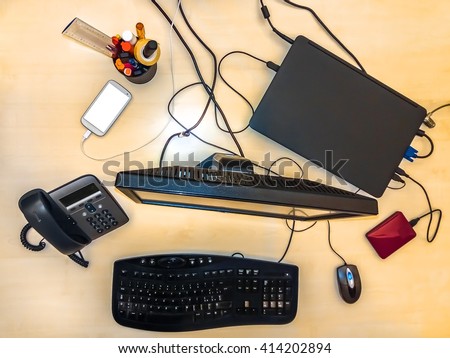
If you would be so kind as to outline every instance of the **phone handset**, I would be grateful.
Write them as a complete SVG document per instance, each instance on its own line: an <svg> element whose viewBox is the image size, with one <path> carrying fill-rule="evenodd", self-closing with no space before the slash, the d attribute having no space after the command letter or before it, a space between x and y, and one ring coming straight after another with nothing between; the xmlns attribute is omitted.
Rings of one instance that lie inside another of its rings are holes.
<svg viewBox="0 0 450 358"><path fill-rule="evenodd" d="M28 222L21 231L20 235L20 239L23 246L32 251L40 251L46 246L42 240L37 246L29 243L26 237L28 231L33 228L47 241L53 245L57 250L66 255L82 266L87 267L89 263L82 257L80 250L82 249L92 241L78 226L75 221L56 205L48 193L41 189L34 189L23 195L19 202L19 206L25 217Z"/></svg>

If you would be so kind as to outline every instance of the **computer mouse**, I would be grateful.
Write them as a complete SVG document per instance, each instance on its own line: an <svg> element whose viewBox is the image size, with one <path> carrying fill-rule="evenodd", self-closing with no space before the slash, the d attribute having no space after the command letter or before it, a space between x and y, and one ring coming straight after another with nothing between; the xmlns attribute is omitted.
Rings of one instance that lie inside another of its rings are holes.
<svg viewBox="0 0 450 358"><path fill-rule="evenodd" d="M337 281L340 295L345 302L351 304L356 302L359 298L361 294L362 288L361 280L358 269L355 265L347 264L337 267Z"/></svg>

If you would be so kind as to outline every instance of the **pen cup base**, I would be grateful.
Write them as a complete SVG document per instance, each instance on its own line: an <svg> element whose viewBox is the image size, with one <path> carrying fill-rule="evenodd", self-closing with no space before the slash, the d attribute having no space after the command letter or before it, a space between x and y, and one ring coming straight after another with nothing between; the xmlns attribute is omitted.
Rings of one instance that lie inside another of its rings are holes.
<svg viewBox="0 0 450 358"><path fill-rule="evenodd" d="M138 84L143 84L149 82L155 75L157 71L157 64L155 64L151 66L142 66L142 69L143 73L139 75L135 76L135 75L128 76L126 75L122 72L118 70L127 80L133 83Z"/></svg>

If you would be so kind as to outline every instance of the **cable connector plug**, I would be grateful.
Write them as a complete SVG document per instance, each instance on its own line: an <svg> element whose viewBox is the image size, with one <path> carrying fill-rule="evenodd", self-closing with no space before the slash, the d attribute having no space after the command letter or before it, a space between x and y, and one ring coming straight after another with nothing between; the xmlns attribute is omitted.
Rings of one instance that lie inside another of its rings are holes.
<svg viewBox="0 0 450 358"><path fill-rule="evenodd" d="M416 136L420 137L424 137L426 135L425 131L424 131L420 129L419 128L416 134Z"/></svg>
<svg viewBox="0 0 450 358"><path fill-rule="evenodd" d="M411 162L412 162L415 160L413 159L418 157L417 153L418 151L414 148L411 146L410 145L403 156L403 158Z"/></svg>
<svg viewBox="0 0 450 358"><path fill-rule="evenodd" d="M271 61L266 62L266 64L267 67L275 72L279 72L278 71L280 68L280 66Z"/></svg>
<svg viewBox="0 0 450 358"><path fill-rule="evenodd" d="M396 171L394 172L400 176L404 177L409 178L409 176L404 170L399 167L395 170Z"/></svg>
<svg viewBox="0 0 450 358"><path fill-rule="evenodd" d="M428 114L427 114L423 122L428 128L434 128L436 125L435 121L431 118L431 113L430 113Z"/></svg>
<svg viewBox="0 0 450 358"><path fill-rule="evenodd" d="M395 173L394 173L391 179L395 181L400 183L405 184L405 181L401 178L399 174Z"/></svg>
<svg viewBox="0 0 450 358"><path fill-rule="evenodd" d="M87 130L84 134L82 138L82 142L84 142L87 138L88 140L89 136L93 133L89 130Z"/></svg>
<svg viewBox="0 0 450 358"><path fill-rule="evenodd" d="M413 219L409 221L409 223L411 226L412 227L413 227L419 222L421 218L419 217L414 219Z"/></svg>

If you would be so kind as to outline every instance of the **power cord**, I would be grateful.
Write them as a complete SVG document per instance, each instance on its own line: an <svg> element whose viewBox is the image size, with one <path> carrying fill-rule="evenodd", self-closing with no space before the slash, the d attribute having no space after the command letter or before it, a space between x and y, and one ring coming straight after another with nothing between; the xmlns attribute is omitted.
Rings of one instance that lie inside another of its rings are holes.
<svg viewBox="0 0 450 358"><path fill-rule="evenodd" d="M242 148L230 127L225 115L214 95L214 91L216 83L217 73L217 60L215 55L199 36L193 28L185 15L181 0L178 4L180 12L186 24L192 33L207 51L209 52L213 59L214 65L214 74L212 84L210 87L204 79L194 54L189 46L173 22L164 10L158 3L156 0L152 0L152 2L161 13L171 26L171 30L175 31L175 32L190 56L198 77L208 96L208 100L202 115L197 122L197 123L192 126L183 132L175 134L169 137L164 147L164 150L161 154L161 162L164 155L164 152L172 139L176 137L182 137L189 136L191 131L193 131L202 121L211 102L216 106L222 117L230 135L235 143L241 156L245 157Z"/></svg>
<svg viewBox="0 0 450 358"><path fill-rule="evenodd" d="M306 6L300 5L291 1L287 0L282 0L286 3L294 7L305 10L311 13L316 20L322 27L337 43L355 62L361 70L362 72L366 73L366 71L353 53L337 38L316 13L314 10ZM270 20L270 15L269 11L267 7L262 0L260 0L261 6L261 10L265 19L266 19L274 32L278 35L284 40L291 44L295 43L293 40L276 29Z"/></svg>
<svg viewBox="0 0 450 358"><path fill-rule="evenodd" d="M263 0L260 0L261 6L261 10L264 17L268 22L273 32L274 32L281 38L287 42L291 44L295 43L294 42L294 40L278 30L273 24L270 19L270 14L268 8L264 3Z"/></svg>
<svg viewBox="0 0 450 358"><path fill-rule="evenodd" d="M248 99L230 84L223 76L221 69L222 64L224 60L228 57L232 55L239 54L247 56L256 60L262 63L266 64L266 66L276 72L279 70L280 66L271 61L266 61L256 56L244 51L239 50L235 50L230 52L223 56L219 62L218 67L218 73L220 77L225 84L227 86L248 104L253 115L255 113L255 109ZM218 118L217 110L215 110L215 117L217 126L220 130L224 132L229 132L224 129L219 125ZM236 134L244 132L249 126L249 122L245 127L237 131L232 132Z"/></svg>

